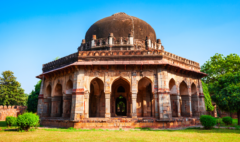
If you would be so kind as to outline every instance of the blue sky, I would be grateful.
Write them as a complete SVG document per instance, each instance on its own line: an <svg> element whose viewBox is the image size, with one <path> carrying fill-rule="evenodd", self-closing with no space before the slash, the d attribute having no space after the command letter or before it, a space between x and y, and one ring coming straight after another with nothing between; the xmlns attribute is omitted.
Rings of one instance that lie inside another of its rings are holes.
<svg viewBox="0 0 240 142"><path fill-rule="evenodd" d="M8 70L13 71L18 80L21 84L26 93L30 93L39 79L34 78L42 72L42 64L47 63L53 60L58 56L61 57L74 53L84 37L86 32L91 25L98 20L118 12L124 12L128 14L139 18L149 23L155 30L157 37L161 39L166 51L173 53L180 56L200 63L200 66L216 53L227 55L233 53L240 54L240 0L193 0L189 1L185 0L153 0L143 1L139 0L115 1L70 1L56 0L26 1L22 0L14 1L10 0L8 1L0 0L0 7L0 72Z"/></svg>

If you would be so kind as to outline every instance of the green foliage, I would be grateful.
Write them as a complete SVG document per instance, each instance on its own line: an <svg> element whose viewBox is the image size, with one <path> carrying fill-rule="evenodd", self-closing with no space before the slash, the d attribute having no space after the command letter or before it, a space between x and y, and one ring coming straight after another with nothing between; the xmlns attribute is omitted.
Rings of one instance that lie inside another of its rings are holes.
<svg viewBox="0 0 240 142"><path fill-rule="evenodd" d="M200 117L200 121L202 125L203 125L205 129L210 129L214 126L216 125L216 119L213 117L209 115L203 115Z"/></svg>
<svg viewBox="0 0 240 142"><path fill-rule="evenodd" d="M212 97L213 101L216 102L216 103L221 110L229 112L233 112L240 111L240 72L238 73L227 73L223 75L215 82L213 84L214 87L212 87L214 91L214 95Z"/></svg>
<svg viewBox="0 0 240 142"><path fill-rule="evenodd" d="M38 97L38 96L40 92L41 84L41 79L35 86L35 90L32 91L28 97L27 104L28 108L26 109L30 112L37 112Z"/></svg>
<svg viewBox="0 0 240 142"><path fill-rule="evenodd" d="M57 60L61 57L57 57L53 60Z"/></svg>
<svg viewBox="0 0 240 142"><path fill-rule="evenodd" d="M205 100L204 98L206 110L209 111L213 111L214 110L214 106L212 104L211 97L209 93L207 85L202 81L203 92L204 94Z"/></svg>
<svg viewBox="0 0 240 142"><path fill-rule="evenodd" d="M22 130L27 131L32 127L36 127L39 123L39 116L33 113L25 113L23 114L18 116L17 119L17 124L19 128L20 132Z"/></svg>
<svg viewBox="0 0 240 142"><path fill-rule="evenodd" d="M231 125L233 121L233 119L231 117L227 116L228 117L223 117L222 120L226 125Z"/></svg>
<svg viewBox="0 0 240 142"><path fill-rule="evenodd" d="M8 127L13 126L16 122L16 117L11 116L7 116L6 119L6 123Z"/></svg>
<svg viewBox="0 0 240 142"><path fill-rule="evenodd" d="M24 94L24 90L21 88L21 84L17 81L16 82L16 77L13 75L14 73L10 71L5 71L3 72L2 73L2 77L0 77L0 104L3 105L22 105L26 105L27 96Z"/></svg>
<svg viewBox="0 0 240 142"><path fill-rule="evenodd" d="M238 114L238 121L239 119L238 125L240 125L240 72L240 56L236 54L231 54L225 57L221 54L215 54L214 56L201 67L201 71L207 73L208 75L209 76L203 78L202 80L208 85L208 87L210 94L214 94L211 97L214 102L216 102L217 105L221 110L229 112L237 112Z"/></svg>
<svg viewBox="0 0 240 142"><path fill-rule="evenodd" d="M221 54L216 53L210 60L205 63L201 66L201 71L209 75L207 76L202 79L204 83L208 84L208 86L210 94L214 93L214 82L219 80L217 79L221 78L221 76L226 74L229 73L235 73L239 71L240 65L240 56L236 54L231 54L225 57Z"/></svg>

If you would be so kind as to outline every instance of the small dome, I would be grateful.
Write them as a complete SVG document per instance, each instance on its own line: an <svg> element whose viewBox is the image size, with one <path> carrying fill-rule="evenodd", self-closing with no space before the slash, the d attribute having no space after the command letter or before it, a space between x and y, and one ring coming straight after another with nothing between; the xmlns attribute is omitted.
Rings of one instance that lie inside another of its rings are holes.
<svg viewBox="0 0 240 142"><path fill-rule="evenodd" d="M131 16L128 15L124 13L116 13L111 16L104 18L98 21L91 26L88 30L85 36L85 40L88 41L92 40L92 35L96 35L97 38L107 38L111 32L112 34L113 32L114 37L126 37L130 34L128 33L132 33L135 39L140 39L145 40L147 35L148 36L149 36L152 42L156 42L156 35L154 30L149 24L142 20L138 18Z"/></svg>

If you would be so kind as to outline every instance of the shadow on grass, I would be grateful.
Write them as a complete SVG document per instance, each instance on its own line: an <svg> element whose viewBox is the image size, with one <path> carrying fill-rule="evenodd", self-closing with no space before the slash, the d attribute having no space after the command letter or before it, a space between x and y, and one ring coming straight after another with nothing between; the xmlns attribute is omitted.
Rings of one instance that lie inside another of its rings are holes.
<svg viewBox="0 0 240 142"><path fill-rule="evenodd" d="M156 131L175 132L179 132L194 133L233 133L240 134L240 130L224 129L220 129L222 128L218 129L218 128L206 129L198 127L191 127L193 128L188 128L180 130L176 130L172 129L173 130L167 129L169 130L156 130L149 128L138 128L142 131L153 131L158 132Z"/></svg>
<svg viewBox="0 0 240 142"><path fill-rule="evenodd" d="M7 127L6 121L0 121L0 131L15 131L19 130L15 127L17 127L17 125L14 125L10 127Z"/></svg>

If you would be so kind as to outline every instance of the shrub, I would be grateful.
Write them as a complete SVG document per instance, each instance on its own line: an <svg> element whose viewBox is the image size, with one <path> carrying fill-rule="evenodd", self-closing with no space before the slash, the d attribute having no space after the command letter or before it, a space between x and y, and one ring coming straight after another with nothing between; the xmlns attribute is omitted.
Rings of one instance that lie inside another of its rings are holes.
<svg viewBox="0 0 240 142"><path fill-rule="evenodd" d="M19 130L22 130L27 131L31 128L29 127L36 127L38 125L39 121L39 116L35 114L31 113L25 113L23 114L18 116L17 119L17 125L19 126Z"/></svg>
<svg viewBox="0 0 240 142"><path fill-rule="evenodd" d="M6 123L8 127L13 126L16 122L16 117L11 116L7 116L6 119Z"/></svg>
<svg viewBox="0 0 240 142"><path fill-rule="evenodd" d="M200 117L200 121L202 125L203 125L205 129L210 129L214 126L216 125L216 119L213 117L209 115L203 115Z"/></svg>
<svg viewBox="0 0 240 142"><path fill-rule="evenodd" d="M222 120L226 125L231 125L233 121L231 117L227 116L228 117L223 117Z"/></svg>

